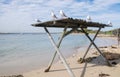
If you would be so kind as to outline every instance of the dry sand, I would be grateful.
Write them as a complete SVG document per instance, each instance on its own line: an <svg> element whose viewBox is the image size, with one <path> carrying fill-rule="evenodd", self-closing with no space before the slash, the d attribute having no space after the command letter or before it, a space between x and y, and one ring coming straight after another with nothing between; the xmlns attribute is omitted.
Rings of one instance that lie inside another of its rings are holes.
<svg viewBox="0 0 120 77"><path fill-rule="evenodd" d="M92 60L92 61L84 63L81 64L77 62L78 60L78 59L82 58L85 52L80 50L81 49L77 49L77 52L67 59L67 62L71 68L74 73L76 77L81 77L82 73L84 77L120 77L120 47L118 47L115 45L113 46L106 47L102 47L99 49L103 52L110 52L114 54L116 55L113 55L111 54L106 57L109 59L111 59L110 62L110 63L114 63L112 65L112 67L107 66L107 64L104 60L99 54L100 53L96 52L96 49L91 49L87 55L87 57L97 57ZM27 72L23 74L24 76L25 77L70 77L70 76L66 70L62 62L60 61L56 62L58 63L53 64L49 72L44 72L44 71L46 67L42 68L38 70L34 70L29 72ZM86 69L83 74L83 68L87 68ZM112 58L116 60L113 60L111 58L111 57L115 57L116 58ZM102 75L107 75L105 76L100 76ZM116 57L117 55L117 59ZM116 63L118 64L115 64Z"/></svg>

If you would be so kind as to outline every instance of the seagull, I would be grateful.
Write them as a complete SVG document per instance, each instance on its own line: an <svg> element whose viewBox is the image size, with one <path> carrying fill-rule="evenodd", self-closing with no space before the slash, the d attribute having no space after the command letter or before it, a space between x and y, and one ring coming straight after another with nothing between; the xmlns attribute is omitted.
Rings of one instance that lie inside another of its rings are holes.
<svg viewBox="0 0 120 77"><path fill-rule="evenodd" d="M56 21L54 20L58 19L56 15L55 15L53 11L51 11L51 15L54 21L53 20L53 24L56 24Z"/></svg>
<svg viewBox="0 0 120 77"><path fill-rule="evenodd" d="M91 21L91 17L88 15L86 19L86 21L90 21L89 22Z"/></svg>
<svg viewBox="0 0 120 77"><path fill-rule="evenodd" d="M40 22L42 22L38 19L35 19L35 21Z"/></svg>
<svg viewBox="0 0 120 77"><path fill-rule="evenodd" d="M51 11L51 15L54 20L58 18L57 17L54 13L55 12Z"/></svg>
<svg viewBox="0 0 120 77"><path fill-rule="evenodd" d="M112 22L110 21L108 21L108 25L111 26L112 26Z"/></svg>
<svg viewBox="0 0 120 77"><path fill-rule="evenodd" d="M64 10L60 10L60 14L62 18L67 18L67 17L63 11Z"/></svg>

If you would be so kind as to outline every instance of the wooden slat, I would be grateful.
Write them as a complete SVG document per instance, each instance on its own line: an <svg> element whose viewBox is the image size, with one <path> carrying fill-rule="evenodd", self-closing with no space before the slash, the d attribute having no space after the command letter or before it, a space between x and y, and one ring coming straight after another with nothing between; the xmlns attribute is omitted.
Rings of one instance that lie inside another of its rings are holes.
<svg viewBox="0 0 120 77"><path fill-rule="evenodd" d="M102 28L107 27L111 27L108 25L95 22L88 22L84 20L78 19L68 18L66 19L62 19L54 20L43 22L38 22L34 24L32 24L32 26L39 27L50 27L59 28L63 28L67 26L69 28L78 28L83 27L81 28L92 27L101 27Z"/></svg>

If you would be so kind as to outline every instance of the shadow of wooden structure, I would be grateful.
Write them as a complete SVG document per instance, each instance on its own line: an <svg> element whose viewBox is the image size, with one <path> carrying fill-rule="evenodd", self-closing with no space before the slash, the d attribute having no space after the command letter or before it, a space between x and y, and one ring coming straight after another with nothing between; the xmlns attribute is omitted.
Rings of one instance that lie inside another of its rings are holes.
<svg viewBox="0 0 120 77"><path fill-rule="evenodd" d="M95 22L89 22L81 19L65 18L63 19L59 19L43 22L38 22L34 24L32 24L32 26L37 27L43 27L47 34L52 44L55 49L55 51L51 60L49 64L47 70L46 68L45 72L49 72L50 69L55 58L56 54L58 54L60 58L63 63L63 64L67 70L69 74L71 77L75 77L75 76L71 69L67 63L66 60L63 55L59 49L60 46L63 39L63 38L72 33L78 31L76 32L80 32L84 33L91 43L90 44L85 54L84 55L83 60L80 61L83 62L83 61L92 45L94 46L101 55L104 60L106 61L109 66L111 65L108 60L107 60L103 54L94 42L94 41L96 38L101 29L107 27L111 27L108 25ZM63 33L60 38L58 42L58 44L56 44L51 34L48 30L47 28L64 28ZM89 36L89 34L86 29L90 27L94 28L98 28L98 29L93 39ZM80 75L83 77L84 74ZM70 28L70 30L68 30L66 29Z"/></svg>
<svg viewBox="0 0 120 77"><path fill-rule="evenodd" d="M107 60L111 63L112 66L114 66L120 63L120 54L118 53L107 52L103 52L103 54ZM99 66L103 65L104 67L105 63L106 62L104 62L99 54L96 54L96 56L90 57L87 58L83 60L83 63L87 63L85 62L90 63L95 65L93 66L97 66L101 65ZM83 59L80 59L82 58L78 59L78 63L82 63L80 61ZM93 54L95 55L94 52Z"/></svg>

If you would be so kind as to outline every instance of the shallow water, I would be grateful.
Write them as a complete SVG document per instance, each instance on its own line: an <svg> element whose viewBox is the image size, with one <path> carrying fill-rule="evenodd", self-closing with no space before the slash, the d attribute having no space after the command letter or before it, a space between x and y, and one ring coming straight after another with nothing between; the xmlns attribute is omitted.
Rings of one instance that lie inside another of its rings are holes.
<svg viewBox="0 0 120 77"><path fill-rule="evenodd" d="M42 67L47 65L51 57L54 52L55 51L48 38L46 34L0 34L0 75L15 74L25 72ZM89 44L90 43L88 39L83 35L70 35L66 37L65 38L62 43L60 49L64 56L65 55L67 57L74 53L76 48L81 47L87 47ZM97 38L95 41L95 43L99 46L103 46L115 44L117 43L117 41L113 39L109 38ZM52 34L56 42L57 42L58 39L60 34ZM93 35L90 36L93 37Z"/></svg>

